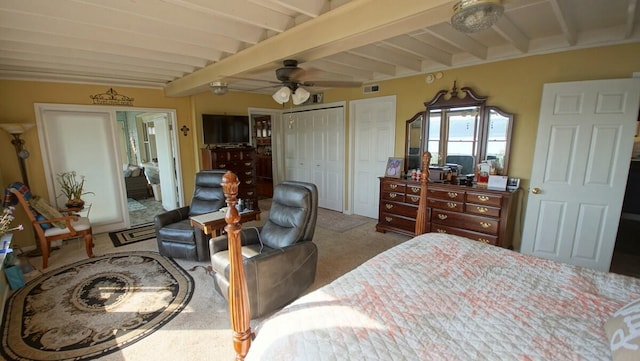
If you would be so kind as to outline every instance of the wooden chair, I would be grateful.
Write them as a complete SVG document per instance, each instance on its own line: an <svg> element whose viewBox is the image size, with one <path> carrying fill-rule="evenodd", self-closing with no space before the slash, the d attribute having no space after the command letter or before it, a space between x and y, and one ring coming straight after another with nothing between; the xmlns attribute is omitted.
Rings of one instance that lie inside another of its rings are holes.
<svg viewBox="0 0 640 361"><path fill-rule="evenodd" d="M85 217L81 217L72 214L57 218L42 220L37 220L31 207L21 192L14 188L9 188L9 191L15 195L31 222L39 241L43 260L43 269L48 268L48 259L50 252L50 243L56 241L77 238L83 238L85 245L85 249L88 257L93 257L93 239L92 228L89 219ZM61 229L52 224L55 222L64 222L67 228ZM45 229L41 226L45 224L51 224L50 228Z"/></svg>

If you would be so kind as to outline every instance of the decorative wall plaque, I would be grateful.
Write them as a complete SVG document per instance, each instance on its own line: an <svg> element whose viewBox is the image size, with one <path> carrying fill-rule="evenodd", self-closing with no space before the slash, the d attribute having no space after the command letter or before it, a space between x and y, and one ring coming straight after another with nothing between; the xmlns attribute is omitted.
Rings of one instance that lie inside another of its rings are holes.
<svg viewBox="0 0 640 361"><path fill-rule="evenodd" d="M123 95L119 94L111 87L107 92L93 95L89 96L93 100L93 104L108 105L120 105L133 106L133 98Z"/></svg>

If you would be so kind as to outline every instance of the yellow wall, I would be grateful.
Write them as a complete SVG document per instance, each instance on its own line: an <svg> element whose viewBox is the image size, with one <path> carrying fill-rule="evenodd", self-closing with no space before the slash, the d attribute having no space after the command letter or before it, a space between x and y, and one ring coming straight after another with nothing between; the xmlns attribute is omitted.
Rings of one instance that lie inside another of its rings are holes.
<svg viewBox="0 0 640 361"><path fill-rule="evenodd" d="M543 83L630 77L634 71L640 71L640 44L629 44L530 57L443 71L444 77L427 85L424 75L379 82L381 92L364 96L361 88L328 90L324 92L324 103L347 101L389 95L397 95L395 156L404 156L405 121L424 108L424 102L430 100L440 89L450 89L455 79L459 88L466 86L471 87L480 95L488 96L488 102L516 115L512 143L509 171L509 176L523 179L521 185L526 189L529 184L542 88ZM134 98L134 107L163 108L177 109L178 128L187 125L191 130L187 136L179 135L180 158L182 163L184 191L187 198L193 191L193 175L199 168L199 150L202 146L200 117L202 113L246 114L247 107L282 109L267 95L244 94L231 92L223 96L216 96L207 92L190 97L166 98L161 90L126 87L113 87L117 92ZM22 122L35 123L34 103L91 104L90 95L105 92L110 87L101 85L67 84L41 82L0 80L0 122ZM36 129L25 132L26 146L32 155L27 161L27 170L34 193L46 195L47 189L43 178L44 172ZM0 174L4 185L20 178L17 160L8 135L0 131Z"/></svg>

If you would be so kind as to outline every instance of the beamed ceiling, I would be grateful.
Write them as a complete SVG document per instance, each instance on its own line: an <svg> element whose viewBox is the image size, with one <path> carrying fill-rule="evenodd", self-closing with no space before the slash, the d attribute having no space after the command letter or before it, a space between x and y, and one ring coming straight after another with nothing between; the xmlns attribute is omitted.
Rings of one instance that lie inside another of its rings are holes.
<svg viewBox="0 0 640 361"><path fill-rule="evenodd" d="M227 81L231 90L271 93L276 71L284 59L298 59L302 68L314 70L315 77L321 80L346 80L367 83L477 64L546 53L640 41L638 0L504 0L505 12L497 24L487 30L472 34L460 33L449 24L455 1L447 0L99 0L0 0L0 78L162 88L167 96L183 96L207 91L209 81Z"/></svg>

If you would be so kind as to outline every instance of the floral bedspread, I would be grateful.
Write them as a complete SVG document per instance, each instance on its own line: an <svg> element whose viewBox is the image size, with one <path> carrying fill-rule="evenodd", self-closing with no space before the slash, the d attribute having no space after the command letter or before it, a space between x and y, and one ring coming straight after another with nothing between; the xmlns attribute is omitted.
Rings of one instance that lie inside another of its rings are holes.
<svg viewBox="0 0 640 361"><path fill-rule="evenodd" d="M511 251L450 235L432 233L416 237L377 256L335 281L302 297L260 324L246 360L599 360L611 359L610 349L603 326L605 322L616 310L632 300L640 297L640 279L600 272L524 255Z"/></svg>

